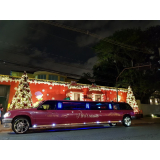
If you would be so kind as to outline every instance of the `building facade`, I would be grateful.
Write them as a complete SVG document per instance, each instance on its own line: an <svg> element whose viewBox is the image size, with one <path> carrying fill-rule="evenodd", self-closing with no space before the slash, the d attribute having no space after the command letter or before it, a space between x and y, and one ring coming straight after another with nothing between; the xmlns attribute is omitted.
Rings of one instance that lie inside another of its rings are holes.
<svg viewBox="0 0 160 160"><path fill-rule="evenodd" d="M102 86L90 85L82 84L78 84L74 81L69 82L41 79L29 78L29 80L28 80L32 96L32 101L34 106L35 105L40 101L45 100L61 100L66 99L84 101L101 101L112 102L110 101L116 102L117 100L117 88ZM12 99L19 84L20 78L18 77L4 75L0 75L0 91L1 89L0 96L0 104L2 100L3 101L3 105L5 112L10 105L12 100ZM121 102L126 102L127 93L127 89L119 88L118 95L118 101Z"/></svg>

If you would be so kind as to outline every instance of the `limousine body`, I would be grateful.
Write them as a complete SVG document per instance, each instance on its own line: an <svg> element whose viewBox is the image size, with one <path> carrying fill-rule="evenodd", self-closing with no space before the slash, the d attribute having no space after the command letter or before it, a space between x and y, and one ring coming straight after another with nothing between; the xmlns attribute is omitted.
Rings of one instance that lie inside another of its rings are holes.
<svg viewBox="0 0 160 160"><path fill-rule="evenodd" d="M128 128L131 124L131 119L134 118L134 114L133 110L130 105L126 103L116 102L96 102L78 101L56 100L47 100L39 103L35 108L27 109L22 109L9 111L4 115L3 119L4 127L11 127L14 132L20 134L25 133L27 132L29 128L46 128L64 126L68 126L89 125L109 124L112 126L118 124L116 123L121 123Z"/></svg>

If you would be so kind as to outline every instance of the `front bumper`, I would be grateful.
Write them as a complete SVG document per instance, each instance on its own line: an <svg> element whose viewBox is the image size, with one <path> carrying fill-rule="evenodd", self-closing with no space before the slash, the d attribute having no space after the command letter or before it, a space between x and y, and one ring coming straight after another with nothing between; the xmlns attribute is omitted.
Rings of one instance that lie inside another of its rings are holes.
<svg viewBox="0 0 160 160"><path fill-rule="evenodd" d="M4 128L11 128L11 123L13 119L11 118L4 118L6 119L2 119L2 122L4 126Z"/></svg>

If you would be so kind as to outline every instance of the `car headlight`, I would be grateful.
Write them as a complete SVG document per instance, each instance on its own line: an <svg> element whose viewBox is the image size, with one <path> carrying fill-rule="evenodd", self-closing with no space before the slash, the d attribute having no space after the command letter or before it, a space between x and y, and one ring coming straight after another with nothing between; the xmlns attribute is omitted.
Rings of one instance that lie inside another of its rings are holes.
<svg viewBox="0 0 160 160"><path fill-rule="evenodd" d="M3 117L5 118L10 116L11 114L12 113L8 112L6 113L5 113Z"/></svg>

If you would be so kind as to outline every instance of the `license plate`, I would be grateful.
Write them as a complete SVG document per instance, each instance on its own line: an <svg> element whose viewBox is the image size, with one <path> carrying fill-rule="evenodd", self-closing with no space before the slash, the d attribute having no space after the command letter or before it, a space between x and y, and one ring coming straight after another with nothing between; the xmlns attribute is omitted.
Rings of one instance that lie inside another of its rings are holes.
<svg viewBox="0 0 160 160"><path fill-rule="evenodd" d="M11 124L5 123L4 124L4 128L11 128Z"/></svg>

